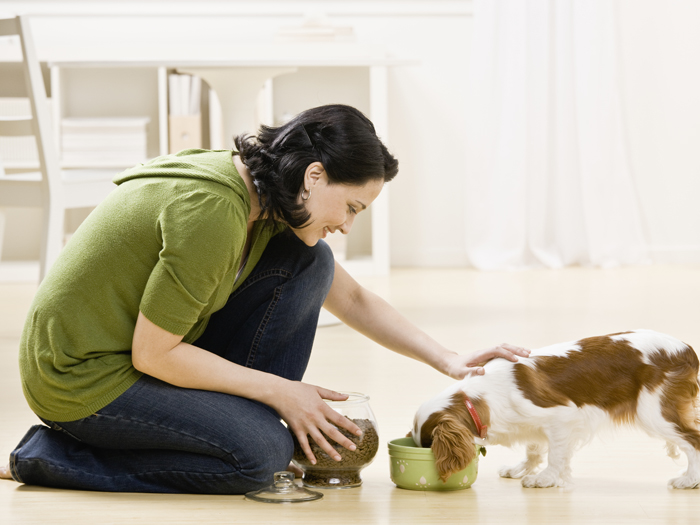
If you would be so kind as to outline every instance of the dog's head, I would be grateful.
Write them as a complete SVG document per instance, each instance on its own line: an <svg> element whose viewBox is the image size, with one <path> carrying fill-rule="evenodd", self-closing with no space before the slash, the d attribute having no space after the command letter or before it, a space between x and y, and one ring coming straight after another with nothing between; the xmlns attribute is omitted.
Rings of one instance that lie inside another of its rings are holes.
<svg viewBox="0 0 700 525"><path fill-rule="evenodd" d="M465 468L476 457L475 439L479 437L476 426L465 404L466 395L462 391L443 393L420 406L415 416L413 430L409 434L418 446L431 448L435 457L437 470L441 479L444 483L452 474ZM485 424L488 424L488 409L485 402L477 398L471 400Z"/></svg>

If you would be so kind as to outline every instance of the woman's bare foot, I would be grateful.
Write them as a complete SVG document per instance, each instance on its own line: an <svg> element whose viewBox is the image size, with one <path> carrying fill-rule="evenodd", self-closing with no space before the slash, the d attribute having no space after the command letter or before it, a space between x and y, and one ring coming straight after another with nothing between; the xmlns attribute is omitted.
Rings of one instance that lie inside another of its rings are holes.
<svg viewBox="0 0 700 525"><path fill-rule="evenodd" d="M13 479L10 472L10 468L9 464L3 467L0 467L0 479L4 479L11 480Z"/></svg>

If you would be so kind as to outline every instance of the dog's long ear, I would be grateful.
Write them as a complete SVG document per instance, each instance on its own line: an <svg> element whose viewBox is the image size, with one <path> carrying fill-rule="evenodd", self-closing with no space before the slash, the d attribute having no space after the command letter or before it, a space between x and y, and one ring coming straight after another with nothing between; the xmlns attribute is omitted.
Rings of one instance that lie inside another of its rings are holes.
<svg viewBox="0 0 700 525"><path fill-rule="evenodd" d="M458 418L450 414L444 414L432 432L433 441L431 447L436 460L436 467L441 480L445 482L453 473L465 468L476 457L476 448L474 444L474 436L467 426Z"/></svg>

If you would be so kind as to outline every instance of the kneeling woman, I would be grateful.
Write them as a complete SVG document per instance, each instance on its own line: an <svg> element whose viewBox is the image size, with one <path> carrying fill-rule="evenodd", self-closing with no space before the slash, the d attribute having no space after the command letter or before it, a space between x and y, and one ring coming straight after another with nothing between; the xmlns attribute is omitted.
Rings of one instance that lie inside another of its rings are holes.
<svg viewBox="0 0 700 525"><path fill-rule="evenodd" d="M398 171L398 163L377 137L370 121L351 106L333 105L308 110L280 128L263 127L257 137L238 136L235 151L189 150L155 159L118 175L118 188L89 216L69 242L39 288L27 318L19 352L22 386L30 407L46 424L32 427L17 446L0 475L27 484L106 491L214 493L237 494L270 485L273 473L288 467L293 451L292 437L279 418L284 420L313 462L309 438L339 460L325 436L345 447L354 446L336 427L359 433L359 429L322 401L345 399L337 392L301 382L309 358L321 306L381 345L430 365L455 379L474 372L476 364L496 356L512 358L528 352L507 345L465 356L446 350L402 317L384 301L358 285L335 261L323 238L329 232L349 233L356 215L366 209Z"/></svg>

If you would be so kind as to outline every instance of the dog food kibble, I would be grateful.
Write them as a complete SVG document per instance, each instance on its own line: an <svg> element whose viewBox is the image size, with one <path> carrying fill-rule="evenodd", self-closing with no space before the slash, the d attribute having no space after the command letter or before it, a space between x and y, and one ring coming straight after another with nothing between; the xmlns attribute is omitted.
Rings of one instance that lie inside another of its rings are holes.
<svg viewBox="0 0 700 525"><path fill-rule="evenodd" d="M344 429L339 428L340 432L357 446L355 451L348 450L330 439L327 440L342 457L342 461L336 461L331 457L317 444L309 437L309 445L317 461L316 465L312 465L304 453L296 437L292 434L294 442L294 461L304 469L304 482L309 485L331 487L341 487L356 486L361 484L359 473L362 468L371 462L378 450L379 442L377 431L373 423L367 419L351 419L362 431L362 436L356 436Z"/></svg>

